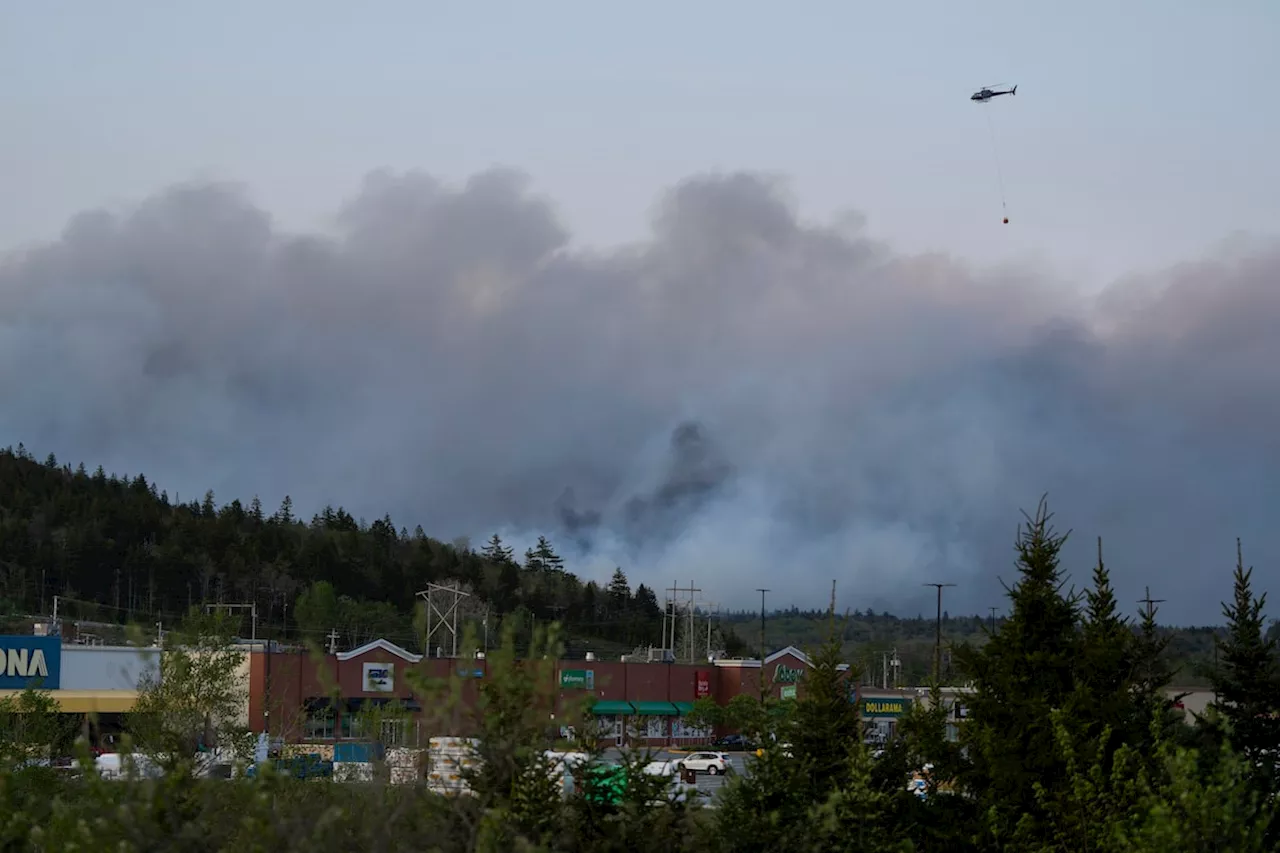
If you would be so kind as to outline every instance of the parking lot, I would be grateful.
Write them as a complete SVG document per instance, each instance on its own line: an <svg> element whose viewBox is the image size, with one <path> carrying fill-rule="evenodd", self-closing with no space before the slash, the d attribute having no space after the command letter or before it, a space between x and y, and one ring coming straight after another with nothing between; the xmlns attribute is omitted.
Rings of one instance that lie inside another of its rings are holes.
<svg viewBox="0 0 1280 853"><path fill-rule="evenodd" d="M699 791L713 795L726 784L727 776L700 773L697 777L697 787ZM734 775L741 775L747 772L749 753L735 752L725 752ZM653 750L649 755L649 760L654 762L678 760L692 754L688 751ZM620 750L610 749L605 752L603 757L608 761L619 761L622 754Z"/></svg>

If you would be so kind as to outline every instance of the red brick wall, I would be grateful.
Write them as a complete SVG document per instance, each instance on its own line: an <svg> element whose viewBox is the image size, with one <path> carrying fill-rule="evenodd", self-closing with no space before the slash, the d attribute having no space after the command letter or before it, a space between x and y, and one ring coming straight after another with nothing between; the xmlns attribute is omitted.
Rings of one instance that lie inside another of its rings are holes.
<svg viewBox="0 0 1280 853"><path fill-rule="evenodd" d="M291 741L301 737L304 702L307 698L329 696L336 682L341 698L368 697L415 699L424 706L423 718L431 721L432 733L466 734L469 711L477 705L479 685L490 672L486 661L425 658L415 665L383 649L376 649L344 662L331 654L317 660L307 652L254 653L250 668L249 722L254 731L262 731L265 722L270 732ZM758 696L760 668L748 667L574 660L557 662L553 675L555 708L548 708L548 725L554 723L550 715L554 709L557 722L566 720L575 706L593 695L597 700L695 702L699 672L705 676L712 700L723 705L740 693ZM434 680L451 678L459 669L484 671L482 678L455 678L451 687L459 693L459 706L449 710L434 696L415 695L408 672ZM394 689L390 692L363 692L363 663L391 663L394 669ZM594 690L559 688L559 672L566 669L594 671ZM771 674L777 661L768 668Z"/></svg>

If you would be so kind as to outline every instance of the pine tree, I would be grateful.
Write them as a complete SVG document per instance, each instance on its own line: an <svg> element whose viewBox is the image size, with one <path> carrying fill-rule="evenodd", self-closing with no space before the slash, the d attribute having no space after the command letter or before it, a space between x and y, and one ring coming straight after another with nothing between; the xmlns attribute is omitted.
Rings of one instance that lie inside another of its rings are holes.
<svg viewBox="0 0 1280 853"><path fill-rule="evenodd" d="M505 545L498 534L494 533L481 552L482 556L491 563L496 564L514 563L514 551Z"/></svg>
<svg viewBox="0 0 1280 853"><path fill-rule="evenodd" d="M286 495L283 500L273 519L283 526L291 525L294 523L293 508L291 497Z"/></svg>
<svg viewBox="0 0 1280 853"><path fill-rule="evenodd" d="M857 674L841 668L842 639L834 629L834 620L826 642L812 655L809 666L803 676L803 699L795 704L788 736L793 745L792 752L809 784L813 802L823 802L837 787L838 780L846 773L849 754L858 749L866 749L862 742L860 716L857 704L852 700L850 680L857 681Z"/></svg>
<svg viewBox="0 0 1280 853"><path fill-rule="evenodd" d="M1234 592L1232 604L1223 604L1223 613L1227 621L1227 635L1219 647L1219 663L1213 672L1211 680L1216 697L1214 705L1228 724L1227 736L1235 750L1241 753L1255 770L1255 779L1264 792L1272 794L1280 790L1276 759L1280 744L1280 670L1275 640L1266 640L1264 612L1266 593L1255 598L1251 584L1252 568L1244 568L1241 545L1237 539L1237 563L1234 574Z"/></svg>
<svg viewBox="0 0 1280 853"><path fill-rule="evenodd" d="M1109 725L1126 743L1130 736L1143 736L1148 721L1139 719L1133 701L1132 689L1136 672L1135 660L1136 642L1129 620L1120 615L1108 572L1102 557L1102 545L1099 537L1097 562L1094 569L1092 587L1086 591L1080 654L1076 662L1076 691L1071 718L1084 738L1094 739ZM1104 768L1109 768L1109 762L1103 758Z"/></svg>
<svg viewBox="0 0 1280 853"><path fill-rule="evenodd" d="M617 566L605 591L609 604L609 608L612 616L617 616L627 611L631 596L631 592L627 576L621 568Z"/></svg>
<svg viewBox="0 0 1280 853"><path fill-rule="evenodd" d="M1065 706L1075 690L1075 666L1080 647L1077 631L1079 620L1077 600L1063 594L1058 555L1068 536L1056 534L1050 525L1051 516L1043 499L1034 517L1027 516L1016 543L1019 579L1008 589L1011 613L999 630L981 649L964 643L957 651L957 662L972 679L975 690L968 699L969 717L961 735L970 759L959 778L982 813L990 815L992 834L1007 838L1024 815L1033 822L1043 820L1034 783L1062 779L1064 768L1055 745L1051 713Z"/></svg>
<svg viewBox="0 0 1280 853"><path fill-rule="evenodd" d="M1172 682L1175 673L1168 659L1169 636L1162 636L1156 621L1158 607L1150 606L1141 611L1139 625L1134 642L1134 655L1135 675L1132 691L1139 722L1146 728L1135 736L1131 743L1148 755L1153 754L1155 745L1151 732L1152 723L1158 723L1157 731L1165 738L1172 737L1181 724L1175 709L1175 700L1168 695L1167 689Z"/></svg>
<svg viewBox="0 0 1280 853"><path fill-rule="evenodd" d="M534 551L539 569L547 573L560 574L564 573L564 561L555 551L546 536L539 536Z"/></svg>

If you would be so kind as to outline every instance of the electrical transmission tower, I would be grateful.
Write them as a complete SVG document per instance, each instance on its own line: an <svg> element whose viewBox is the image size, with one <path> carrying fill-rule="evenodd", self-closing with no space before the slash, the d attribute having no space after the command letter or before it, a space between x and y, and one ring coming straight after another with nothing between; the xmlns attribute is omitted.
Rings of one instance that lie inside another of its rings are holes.
<svg viewBox="0 0 1280 853"><path fill-rule="evenodd" d="M691 663L695 662L696 650L694 625L696 606L695 595L703 591L699 588L695 588L692 579L688 588L679 588L678 582L666 590L667 595L664 613L664 628L663 645L665 649L669 649L676 661L684 657ZM682 622L686 625L683 637L680 638L680 653L676 651L677 636ZM670 632L668 637L667 624Z"/></svg>
<svg viewBox="0 0 1280 853"><path fill-rule="evenodd" d="M458 635L458 610L462 599L471 595L462 590L456 581L445 585L428 583L426 589L417 593L417 597L424 598L426 605L426 627L425 650L430 657L433 639L441 638L447 632L451 645L451 657L457 657Z"/></svg>

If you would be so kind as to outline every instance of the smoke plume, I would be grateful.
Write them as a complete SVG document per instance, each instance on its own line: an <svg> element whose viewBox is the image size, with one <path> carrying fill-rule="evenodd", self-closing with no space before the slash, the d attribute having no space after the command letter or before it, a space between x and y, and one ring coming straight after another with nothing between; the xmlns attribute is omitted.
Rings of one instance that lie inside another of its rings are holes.
<svg viewBox="0 0 1280 853"><path fill-rule="evenodd" d="M1018 514L1047 493L1061 527L1075 529L1067 567L1083 583L1100 534L1122 598L1135 601L1148 583L1170 621L1213 621L1229 588L1237 534L1265 589L1280 548L1270 534L1280 495L1280 244L1243 242L1087 297L1044 268L978 268L948 256L903 254L848 223L806 223L776 185L748 173L694 177L663 197L646 240L607 251L575 250L551 206L516 172L495 169L454 188L420 174L374 173L340 212L333 233L287 234L236 185L173 186L125 212L84 212L49 244L7 257L0 268L0 441L123 473L143 472L186 500L213 488L221 501L260 494L268 508L288 493L302 515L331 503L447 538L549 534L579 573L605 579L615 564L657 588L691 580L724 606L757 607L756 586L771 587L770 606L824 607L832 578L838 578L840 606L932 612L931 580L954 582L944 605L953 612L981 612L1001 602L998 576L1010 580Z"/></svg>

